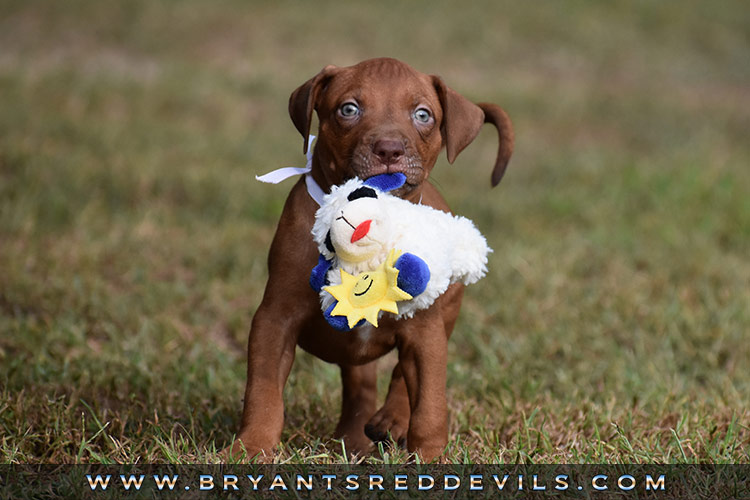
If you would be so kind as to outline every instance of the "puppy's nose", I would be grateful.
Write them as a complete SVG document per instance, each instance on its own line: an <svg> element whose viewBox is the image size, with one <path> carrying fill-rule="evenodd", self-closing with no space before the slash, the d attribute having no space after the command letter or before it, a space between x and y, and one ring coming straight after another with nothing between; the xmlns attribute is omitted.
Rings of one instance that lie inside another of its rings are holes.
<svg viewBox="0 0 750 500"><path fill-rule="evenodd" d="M374 153L384 165L389 165L397 162L405 152L402 141L390 139L380 139L373 144L372 148Z"/></svg>

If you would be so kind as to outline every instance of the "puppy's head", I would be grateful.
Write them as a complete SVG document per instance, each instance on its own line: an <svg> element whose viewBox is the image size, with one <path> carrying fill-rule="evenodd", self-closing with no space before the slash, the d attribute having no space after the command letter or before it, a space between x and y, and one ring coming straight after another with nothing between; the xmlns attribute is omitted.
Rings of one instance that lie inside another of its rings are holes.
<svg viewBox="0 0 750 500"><path fill-rule="evenodd" d="M482 124L490 120L483 109L447 87L439 77L420 73L394 58L370 59L350 67L328 66L293 92L290 98L289 109L292 120L305 139L309 134L313 111L317 111L319 126L315 155L325 180L333 185L355 176L364 179L384 173L404 173L407 182L395 194L403 196L424 182L434 165L442 147L446 147L449 162L453 162L455 158L476 136ZM509 149L499 161L504 169L510 155Z"/></svg>

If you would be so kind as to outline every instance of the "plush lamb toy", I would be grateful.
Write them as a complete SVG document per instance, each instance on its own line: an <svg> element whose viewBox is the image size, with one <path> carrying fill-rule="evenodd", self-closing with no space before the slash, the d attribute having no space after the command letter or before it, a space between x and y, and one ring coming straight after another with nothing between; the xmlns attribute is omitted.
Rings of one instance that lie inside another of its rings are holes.
<svg viewBox="0 0 750 500"><path fill-rule="evenodd" d="M317 212L312 234L320 252L319 263L311 272L310 285L320 294L323 313L329 324L342 331L348 331L366 321L377 327L379 316L384 312L393 313L397 318L410 317L418 310L427 308L453 283L460 281L467 285L476 282L485 275L489 248L485 239L469 219L449 214L424 205L416 205L387 193L404 185L406 178L402 173L379 175L363 181L356 178L332 189Z"/></svg>

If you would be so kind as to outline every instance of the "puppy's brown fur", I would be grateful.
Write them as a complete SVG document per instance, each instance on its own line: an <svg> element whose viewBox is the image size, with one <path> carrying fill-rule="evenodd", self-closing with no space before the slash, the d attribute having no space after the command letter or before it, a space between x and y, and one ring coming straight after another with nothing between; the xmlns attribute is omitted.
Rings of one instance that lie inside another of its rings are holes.
<svg viewBox="0 0 750 500"><path fill-rule="evenodd" d="M366 326L346 334L332 329L323 318L318 297L307 282L319 255L310 233L318 207L301 179L292 189L284 207L269 254L269 278L261 304L255 314L249 336L247 382L240 433L231 450L235 454L244 447L250 456L270 457L280 439L284 417L282 392L294 360L296 345L322 359L340 365L343 388L342 412L334 435L344 439L348 450L366 453L374 440L383 440L389 435L428 461L440 456L448 440L446 389L447 342L459 312L464 287L454 284L429 308L406 320L381 319L379 329ZM293 92L289 104L290 117L306 141L314 110L319 118L319 132L313 155L312 176L325 191L352 177L366 178L386 172L403 172L408 180L395 194L414 202L419 202L447 212L449 208L439 193L426 181L444 145L450 162L474 139L483 123L492 123L498 130L500 145L492 177L493 187L500 181L513 149L513 131L507 115L496 104L474 104L447 87L439 77L423 74L392 58L368 60L351 67L328 66ZM398 358L384 406L376 411L376 360L397 347Z"/></svg>

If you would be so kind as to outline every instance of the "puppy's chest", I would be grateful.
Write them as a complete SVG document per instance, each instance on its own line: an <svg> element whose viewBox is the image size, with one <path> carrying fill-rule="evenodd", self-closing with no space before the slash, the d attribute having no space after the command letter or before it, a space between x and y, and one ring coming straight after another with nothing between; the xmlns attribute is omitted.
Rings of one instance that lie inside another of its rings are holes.
<svg viewBox="0 0 750 500"><path fill-rule="evenodd" d="M365 363L380 358L392 350L395 346L395 339L392 330L388 328L377 328L366 324L349 332L340 334L349 337L345 339L346 349L346 356L350 362Z"/></svg>
<svg viewBox="0 0 750 500"><path fill-rule="evenodd" d="M352 333L354 336L360 350L367 350L371 343L373 339L373 336L377 334L376 328L369 324L367 324L353 330Z"/></svg>

